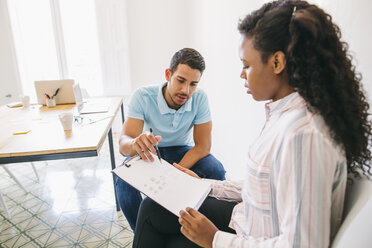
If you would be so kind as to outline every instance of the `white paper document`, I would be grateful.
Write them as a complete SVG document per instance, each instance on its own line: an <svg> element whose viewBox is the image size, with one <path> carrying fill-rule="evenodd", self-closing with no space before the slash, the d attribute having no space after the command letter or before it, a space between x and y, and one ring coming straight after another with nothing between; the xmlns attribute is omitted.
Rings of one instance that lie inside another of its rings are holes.
<svg viewBox="0 0 372 248"><path fill-rule="evenodd" d="M189 206L197 211L211 190L209 182L195 178L179 170L164 160L160 163L155 154L154 156L154 162L148 162L144 161L139 157L135 157L125 163L112 171L116 175L123 180L149 197L156 202L174 214L179 216L179 210L184 210Z"/></svg>

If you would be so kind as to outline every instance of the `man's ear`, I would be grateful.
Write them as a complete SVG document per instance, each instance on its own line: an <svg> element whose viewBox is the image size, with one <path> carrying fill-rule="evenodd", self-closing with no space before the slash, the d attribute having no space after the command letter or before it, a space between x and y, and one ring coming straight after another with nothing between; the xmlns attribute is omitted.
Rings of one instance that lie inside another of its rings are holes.
<svg viewBox="0 0 372 248"><path fill-rule="evenodd" d="M285 55L282 51L277 51L270 58L273 70L274 73L278 75L283 72L286 66L286 62Z"/></svg>
<svg viewBox="0 0 372 248"><path fill-rule="evenodd" d="M165 75L166 81L170 82L171 77L172 73L170 69L171 68L167 68L165 71Z"/></svg>

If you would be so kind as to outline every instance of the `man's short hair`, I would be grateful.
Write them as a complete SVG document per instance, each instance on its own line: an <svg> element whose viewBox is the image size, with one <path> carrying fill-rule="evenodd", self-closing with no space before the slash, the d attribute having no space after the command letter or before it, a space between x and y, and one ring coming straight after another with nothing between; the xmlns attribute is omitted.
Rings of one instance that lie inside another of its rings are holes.
<svg viewBox="0 0 372 248"><path fill-rule="evenodd" d="M193 69L199 70L202 74L205 69L205 63L204 59L200 53L194 49L190 48L183 48L175 53L172 58L170 64L170 69L173 73L177 68L179 64L185 64L189 66Z"/></svg>

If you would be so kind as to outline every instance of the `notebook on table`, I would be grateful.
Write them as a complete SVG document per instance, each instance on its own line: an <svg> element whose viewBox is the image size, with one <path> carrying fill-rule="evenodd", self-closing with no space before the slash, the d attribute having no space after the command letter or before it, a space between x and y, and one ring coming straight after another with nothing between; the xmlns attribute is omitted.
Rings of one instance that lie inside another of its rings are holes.
<svg viewBox="0 0 372 248"><path fill-rule="evenodd" d="M138 155L129 160L124 162L123 165L116 168L112 172L120 178L149 197L156 202L174 214L179 217L180 210L184 210L189 206L197 211L208 195L211 189L209 182L195 178L179 170L163 159L160 164L160 160L154 158L154 162L149 162L143 161ZM156 154L152 156L156 158Z"/></svg>
<svg viewBox="0 0 372 248"><path fill-rule="evenodd" d="M109 106L106 104L87 103L86 103L83 104L78 106L78 110L79 114L89 114L100 113L104 113L109 111Z"/></svg>

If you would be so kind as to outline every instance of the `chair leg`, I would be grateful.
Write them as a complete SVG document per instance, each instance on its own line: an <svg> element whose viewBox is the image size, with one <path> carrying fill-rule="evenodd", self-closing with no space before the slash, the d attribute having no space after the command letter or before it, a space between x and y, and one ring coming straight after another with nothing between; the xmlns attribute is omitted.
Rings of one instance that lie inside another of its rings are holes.
<svg viewBox="0 0 372 248"><path fill-rule="evenodd" d="M11 218L11 216L8 210L4 200L3 197L2 193L0 191L0 201L2 205L5 212L6 217L9 219Z"/></svg>
<svg viewBox="0 0 372 248"><path fill-rule="evenodd" d="M3 166L4 170L8 173L11 178L16 182L23 191L25 191L26 195L28 193L27 191L23 186L13 174L4 164Z"/></svg>
<svg viewBox="0 0 372 248"><path fill-rule="evenodd" d="M31 162L32 167L37 179L37 182L39 182L39 176L33 162Z"/></svg>

